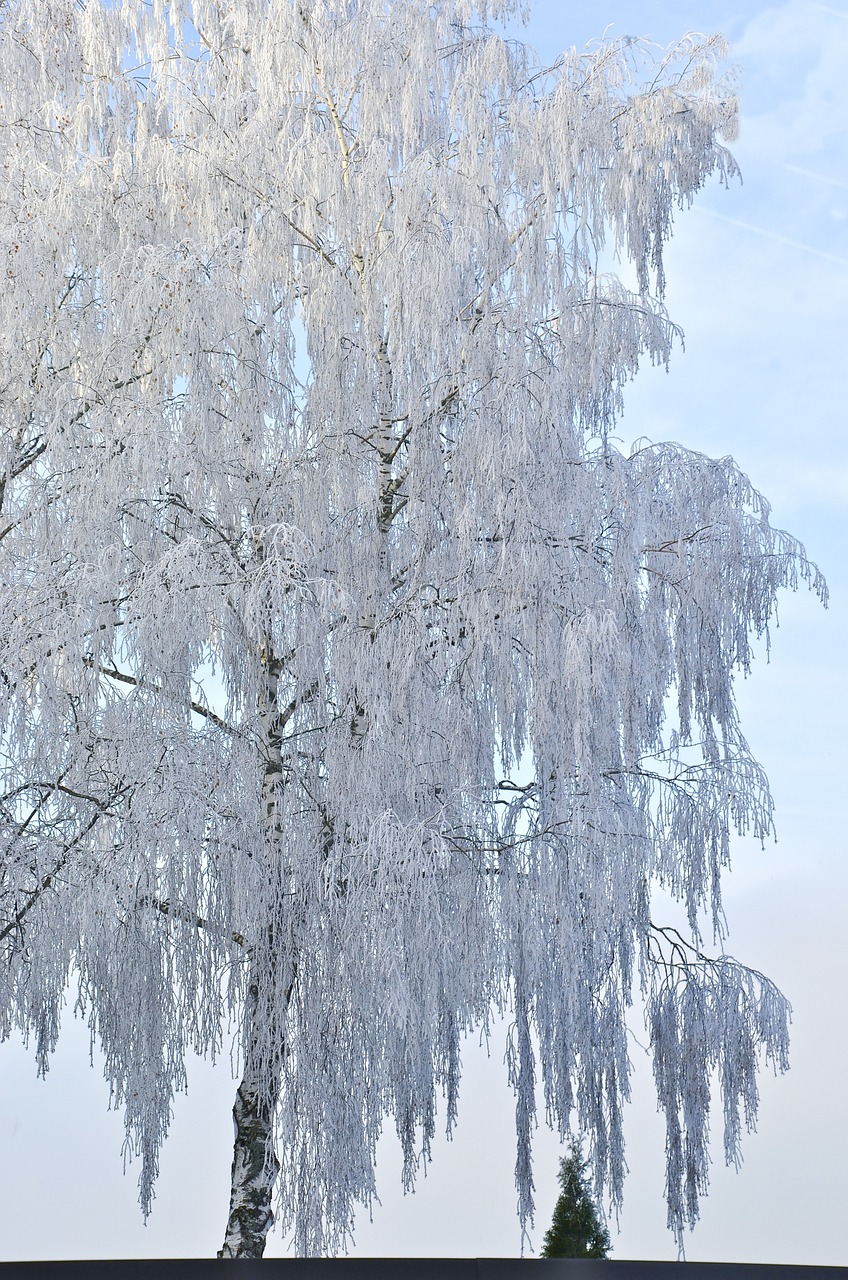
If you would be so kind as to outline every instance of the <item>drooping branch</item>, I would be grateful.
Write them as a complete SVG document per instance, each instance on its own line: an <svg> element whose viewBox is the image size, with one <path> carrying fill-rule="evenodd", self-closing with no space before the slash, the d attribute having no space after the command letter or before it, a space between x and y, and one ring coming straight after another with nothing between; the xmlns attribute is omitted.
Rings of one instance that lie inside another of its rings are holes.
<svg viewBox="0 0 848 1280"><path fill-rule="evenodd" d="M163 915L176 920L186 923L195 928L208 931L210 927L206 919L192 912L182 904L171 902L167 899L160 899L154 896L142 895L135 900L135 904L142 907L149 906ZM241 948L250 948L244 934L234 931L228 935L228 940L233 942Z"/></svg>
<svg viewBox="0 0 848 1280"><path fill-rule="evenodd" d="M115 667L108 667L87 656L83 656L82 660L83 664L112 680L132 686L156 694L162 694L163 690L139 677L121 671ZM207 720L226 733L239 737L243 736L241 732L237 727L230 724L206 706L191 699L187 705L192 712Z"/></svg>
<svg viewBox="0 0 848 1280"><path fill-rule="evenodd" d="M52 888L59 875L68 865L72 852L92 830L102 815L100 809L66 846L62 854L49 873L43 876L35 888L27 895L23 905L15 913L11 921L0 930L0 942L4 941L11 933L21 930L24 920L43 895Z"/></svg>

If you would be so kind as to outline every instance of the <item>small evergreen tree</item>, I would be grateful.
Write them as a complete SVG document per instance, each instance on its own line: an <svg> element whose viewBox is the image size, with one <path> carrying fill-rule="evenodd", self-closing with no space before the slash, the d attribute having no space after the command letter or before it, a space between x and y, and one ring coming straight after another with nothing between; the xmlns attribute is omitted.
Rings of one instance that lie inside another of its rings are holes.
<svg viewBox="0 0 848 1280"><path fill-rule="evenodd" d="M569 1154L561 1160L559 1175L561 1193L555 1206L552 1224L544 1237L541 1258L605 1258L610 1248L609 1232L600 1219L585 1174L589 1163L583 1159L580 1144L572 1138Z"/></svg>

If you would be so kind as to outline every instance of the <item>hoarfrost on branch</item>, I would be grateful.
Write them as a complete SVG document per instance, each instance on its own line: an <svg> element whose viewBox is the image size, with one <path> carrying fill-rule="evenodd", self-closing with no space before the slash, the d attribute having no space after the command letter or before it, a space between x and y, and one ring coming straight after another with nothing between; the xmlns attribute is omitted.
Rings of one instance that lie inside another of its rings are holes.
<svg viewBox="0 0 848 1280"><path fill-rule="evenodd" d="M720 884L732 832L771 833L771 797L738 725L732 685L773 612L777 588L820 579L795 540L769 526L768 506L731 461L645 441L625 455L611 436L626 384L643 358L666 364L676 332L664 309L662 252L673 218L710 175L733 176L734 96L714 72L722 42L687 38L656 61L639 42L606 43L545 70L491 24L514 6L462 0L175 0L170 4L11 0L2 11L0 603L0 1032L33 1035L45 1071L69 981L103 1051L113 1097L124 1109L146 1214L187 1049L214 1056L236 1018L241 1060L232 1210L224 1253L261 1253L273 1205L300 1253L337 1252L349 1238L356 1206L373 1201L375 1146L386 1116L395 1119L410 1187L434 1134L438 1094L455 1122L463 1034L507 1013L518 1139L517 1181L522 1228L532 1219L531 1138L539 1079L550 1124L589 1133L598 1188L621 1198L628 1006L641 990L667 1131L669 1223L679 1239L706 1184L710 1077L717 1069L729 1160L756 1111L758 1054L785 1067L788 1005L769 981L726 957L702 954L703 908L723 938ZM651 923L651 893L660 884L684 904L690 939ZM635 292L601 269L607 245L635 267Z"/></svg>

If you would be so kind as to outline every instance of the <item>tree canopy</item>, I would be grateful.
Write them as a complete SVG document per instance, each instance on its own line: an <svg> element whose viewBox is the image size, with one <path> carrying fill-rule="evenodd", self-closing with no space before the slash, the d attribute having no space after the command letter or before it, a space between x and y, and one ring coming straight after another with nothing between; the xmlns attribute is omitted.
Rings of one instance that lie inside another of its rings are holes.
<svg viewBox="0 0 848 1280"><path fill-rule="evenodd" d="M531 1149L538 1081L550 1121L565 1137L574 1119L590 1137L598 1185L621 1198L628 1010L637 993L644 1007L667 1138L669 1223L679 1239L706 1184L710 1078L717 1072L729 1160L756 1115L758 1058L786 1066L788 1005L770 981L704 942L724 939L720 886L733 832L771 833L772 799L739 725L732 686L773 612L778 588L823 584L797 540L771 527L767 504L733 462L646 440L624 452L612 436L625 385L643 359L667 364L677 332L663 305L663 250L673 219L710 175L733 176L734 95L717 73L722 41L688 38L659 57L630 39L566 53L549 69L496 27L512 0L174 0L169 4L10 0L0 12L0 240L5 268L0 335L0 1035L30 1035L46 1071L69 984L104 1053L112 1097L123 1109L146 1214L188 1048L215 1057L234 1026L241 1065L227 1254L261 1254L273 1207L301 1254L343 1249L358 1205L373 1201L376 1139L391 1116L403 1147L407 1187L428 1155L441 1094L448 1129L456 1120L463 1034L509 1015L508 1075L516 1096L518 1213L523 1227L533 1216ZM689 937L651 918L652 892L659 884L683 904ZM614 270L614 250L635 274L629 286Z"/></svg>

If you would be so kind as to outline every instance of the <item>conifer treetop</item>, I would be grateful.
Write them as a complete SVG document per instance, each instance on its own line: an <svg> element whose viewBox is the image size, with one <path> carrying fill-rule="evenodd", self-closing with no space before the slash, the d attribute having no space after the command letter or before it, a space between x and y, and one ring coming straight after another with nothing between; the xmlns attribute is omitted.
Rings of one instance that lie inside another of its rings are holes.
<svg viewBox="0 0 848 1280"><path fill-rule="evenodd" d="M583 1157L581 1146L576 1139L571 1138L567 1155L562 1157L558 1177L560 1192L554 1210L552 1223L545 1235L540 1256L544 1258L605 1258L610 1250L609 1233L594 1202L586 1174L589 1164Z"/></svg>

